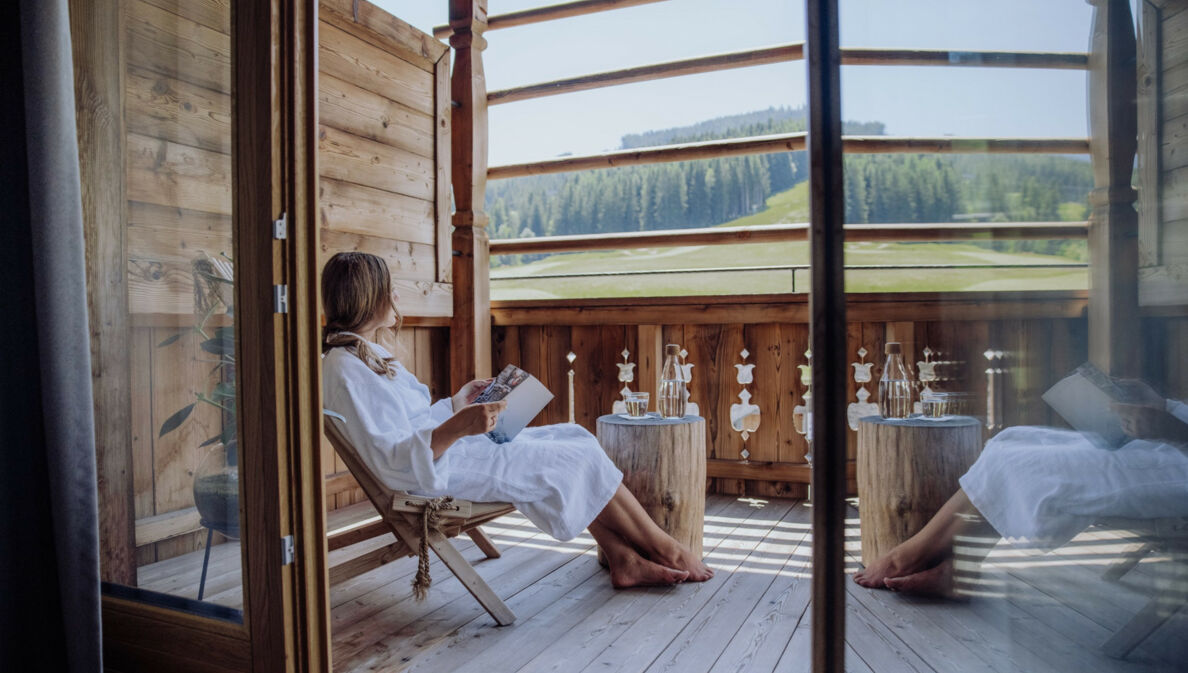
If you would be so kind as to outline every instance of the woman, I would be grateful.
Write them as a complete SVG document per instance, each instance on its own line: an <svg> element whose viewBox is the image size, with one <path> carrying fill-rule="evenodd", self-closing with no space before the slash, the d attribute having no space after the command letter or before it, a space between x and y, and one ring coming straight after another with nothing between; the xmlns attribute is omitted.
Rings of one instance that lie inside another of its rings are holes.
<svg viewBox="0 0 1188 673"><path fill-rule="evenodd" d="M1188 404L1167 399L1162 406L1114 404L1125 434L1133 439L1115 451L1101 448L1077 431L1045 427L1010 427L990 440L970 470L959 481L961 487L920 531L854 575L855 581L866 588L883 588L927 595L951 595L954 584L954 541L962 540L961 561L980 562L1000 538L1023 541L1046 551L1062 546L1093 522L1104 517L1147 518L1188 517Z"/></svg>
<svg viewBox="0 0 1188 673"><path fill-rule="evenodd" d="M386 263L375 255L353 252L333 255L323 270L322 292L325 315L323 381L325 406L346 418L345 432L373 473L390 488L428 495L449 495L475 501L504 501L513 503L530 521L560 541L570 540L587 527L607 555L613 586L668 585L688 580L705 582L714 572L686 548L658 527L622 483L622 473L611 463L592 434L573 423L527 428L509 442L498 445L486 437L507 402L472 403L492 380L472 380L453 396L431 404L429 391L378 342L380 333L398 330L400 318Z"/></svg>

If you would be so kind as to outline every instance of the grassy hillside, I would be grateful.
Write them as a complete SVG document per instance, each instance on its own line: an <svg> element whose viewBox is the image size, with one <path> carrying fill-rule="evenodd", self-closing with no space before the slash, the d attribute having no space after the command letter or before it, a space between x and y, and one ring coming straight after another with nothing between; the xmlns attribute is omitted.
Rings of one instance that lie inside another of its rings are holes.
<svg viewBox="0 0 1188 673"><path fill-rule="evenodd" d="M808 265L807 242L790 242L774 244L744 244L724 246L696 246L559 254L526 264L504 266L492 270L492 299L527 299L629 296L671 296L689 294L753 294L808 291L808 269L748 270L744 267ZM1086 288L1087 274L1084 268L1052 269L915 269L848 269L846 290L854 292L942 290L951 291ZM851 243L846 246L846 266L991 264L1002 265L1068 264L1069 258L1029 253L1003 253L968 244L924 243ZM727 223L721 226L756 226L809 220L807 182L767 198L765 210ZM557 279L556 274L595 274L692 269L689 273L604 275ZM500 280L509 276L531 276L527 278ZM701 271L709 268L738 270Z"/></svg>

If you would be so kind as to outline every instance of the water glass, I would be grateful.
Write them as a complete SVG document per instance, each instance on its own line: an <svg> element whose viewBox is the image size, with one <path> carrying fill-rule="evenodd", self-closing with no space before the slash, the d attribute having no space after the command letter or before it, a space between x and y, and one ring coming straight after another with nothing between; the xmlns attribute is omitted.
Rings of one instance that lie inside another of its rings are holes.
<svg viewBox="0 0 1188 673"><path fill-rule="evenodd" d="M625 400L625 405L629 416L635 418L641 418L646 416L648 410L650 395L648 392L627 392Z"/></svg>

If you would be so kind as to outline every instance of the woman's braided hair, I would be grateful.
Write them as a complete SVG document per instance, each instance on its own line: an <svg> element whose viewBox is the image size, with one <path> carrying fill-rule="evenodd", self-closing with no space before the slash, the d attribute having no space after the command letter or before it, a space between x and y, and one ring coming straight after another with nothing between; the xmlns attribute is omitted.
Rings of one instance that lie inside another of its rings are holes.
<svg viewBox="0 0 1188 673"><path fill-rule="evenodd" d="M334 255L326 264L323 270L321 290L326 323L323 329L322 352L326 352L335 347L346 347L374 371L389 378L396 377L396 361L394 357L382 357L356 331L366 325L389 306L396 310L397 320L395 326L380 328L390 331L393 336L400 326L401 318L392 298L391 278L386 262L378 256L360 252L341 252Z"/></svg>

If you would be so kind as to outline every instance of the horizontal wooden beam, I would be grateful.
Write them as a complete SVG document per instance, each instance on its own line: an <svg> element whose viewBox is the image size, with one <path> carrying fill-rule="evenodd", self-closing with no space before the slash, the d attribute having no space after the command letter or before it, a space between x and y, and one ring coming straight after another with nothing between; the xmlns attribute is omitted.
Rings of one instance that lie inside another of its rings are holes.
<svg viewBox="0 0 1188 673"><path fill-rule="evenodd" d="M806 135L802 132L709 141L654 147L619 150L591 155L570 156L533 162L489 167L488 180L494 180L525 176L617 167L686 161L734 156L796 151L805 150ZM844 152L859 154L888 153L948 153L971 154L1006 153L1011 154L1089 154L1089 141L1085 138L1017 138L849 136L843 138Z"/></svg>
<svg viewBox="0 0 1188 673"><path fill-rule="evenodd" d="M201 518L196 508L191 507L135 520L135 546L140 546L172 538L185 534L202 530Z"/></svg>
<svg viewBox="0 0 1188 673"><path fill-rule="evenodd" d="M776 242L807 240L808 223L794 223L765 226L718 227L612 234L582 235L494 240L490 241L490 255L569 252L596 250ZM1085 239L1088 233L1088 222L1021 222L1015 223L852 224L845 227L847 242L893 241L904 242L967 240L1030 240Z"/></svg>
<svg viewBox="0 0 1188 673"><path fill-rule="evenodd" d="M803 483L811 483L811 467L806 463L795 463L742 461L719 459L707 459L707 477L714 478ZM855 462L851 460L846 463L846 479L851 480L856 478Z"/></svg>
<svg viewBox="0 0 1188 673"><path fill-rule="evenodd" d="M492 323L497 326L538 325L654 325L808 323L808 296L804 294L770 294L766 295L746 295L497 301L491 302ZM860 293L847 294L847 317L850 322L993 320L1035 318L1080 318L1084 316L1088 300L1087 290L1067 291Z"/></svg>
<svg viewBox="0 0 1188 673"><path fill-rule="evenodd" d="M804 56L804 43L792 43L783 45L678 60L602 72L488 92L488 104L492 105L599 88L723 70L802 60ZM1057 52L972 51L869 48L842 49L842 65L921 66L995 67L1003 68L1088 69L1088 55L1084 53Z"/></svg>
<svg viewBox="0 0 1188 673"><path fill-rule="evenodd" d="M758 49L719 54L615 70L488 92L488 105L493 105L618 85L717 71L799 60L803 59L803 42Z"/></svg>
<svg viewBox="0 0 1188 673"><path fill-rule="evenodd" d="M611 10L665 1L666 0L580 0L580 1L564 3L521 10L493 16L487 19L488 30L507 28ZM433 36L439 39L448 38L452 32L451 25L441 25L433 27Z"/></svg>
<svg viewBox="0 0 1188 673"><path fill-rule="evenodd" d="M743 155L796 151L805 149L805 134L801 132L766 136L729 139L615 151L593 155L573 156L527 163L491 167L488 171L488 179L493 180L524 176L626 166L685 161Z"/></svg>

